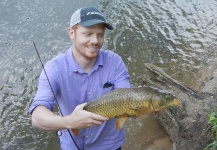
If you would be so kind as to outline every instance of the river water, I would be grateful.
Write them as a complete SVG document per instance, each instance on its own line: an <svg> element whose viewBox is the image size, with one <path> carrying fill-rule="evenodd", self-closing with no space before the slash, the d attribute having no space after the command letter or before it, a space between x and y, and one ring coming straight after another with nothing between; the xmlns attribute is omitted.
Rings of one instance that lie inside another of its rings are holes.
<svg viewBox="0 0 217 150"><path fill-rule="evenodd" d="M144 63L152 63L163 69L169 75L187 85L196 89L200 87L199 82L204 79L204 72L209 73L209 66L216 61L217 37L217 0L211 0L206 1L202 0L122 0L60 0L55 1L47 0L37 0L33 1L21 0L17 1L13 0L1 0L0 3L0 100L0 149L5 150L13 150L17 149L32 150L54 150L59 149L56 136L53 132L43 132L32 128L28 109L37 89L37 81L42 68L33 46L32 41L34 40L44 63L63 51L71 45L66 29L69 25L69 20L73 12L80 7L89 5L97 7L104 13L108 21L113 24L115 30L106 32L106 38L104 47L113 51L121 55L129 70L131 81L135 85L138 81L138 77L146 73L143 66ZM147 148L147 142L150 146L149 138L154 135L148 131L150 127L165 137L163 144L161 142L161 147L171 149L171 143L160 129L153 119L150 117L147 119L130 119L127 123L126 127L127 135L127 140L124 146L125 150L129 149L134 150L144 150L148 149L152 150L157 148Z"/></svg>

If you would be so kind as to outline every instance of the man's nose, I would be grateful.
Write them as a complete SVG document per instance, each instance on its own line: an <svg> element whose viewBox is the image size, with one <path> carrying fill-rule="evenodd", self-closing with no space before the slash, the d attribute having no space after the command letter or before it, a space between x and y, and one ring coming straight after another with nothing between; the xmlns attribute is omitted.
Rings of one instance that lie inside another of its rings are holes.
<svg viewBox="0 0 217 150"><path fill-rule="evenodd" d="M91 43L96 44L98 43L98 36L96 35L92 35L91 38Z"/></svg>

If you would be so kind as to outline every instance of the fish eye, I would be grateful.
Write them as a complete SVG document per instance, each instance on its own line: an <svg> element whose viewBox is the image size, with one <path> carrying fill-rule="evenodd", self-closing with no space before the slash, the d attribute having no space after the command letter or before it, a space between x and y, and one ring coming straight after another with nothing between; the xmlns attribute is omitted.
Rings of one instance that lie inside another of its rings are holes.
<svg viewBox="0 0 217 150"><path fill-rule="evenodd" d="M166 100L169 100L169 96L166 96Z"/></svg>

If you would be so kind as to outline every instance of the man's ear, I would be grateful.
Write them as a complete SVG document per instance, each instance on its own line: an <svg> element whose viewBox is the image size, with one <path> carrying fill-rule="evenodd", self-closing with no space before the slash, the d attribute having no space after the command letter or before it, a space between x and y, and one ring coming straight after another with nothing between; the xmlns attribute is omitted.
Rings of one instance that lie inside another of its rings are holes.
<svg viewBox="0 0 217 150"><path fill-rule="evenodd" d="M71 40L73 40L73 36L74 30L73 29L69 27L68 29L68 33Z"/></svg>

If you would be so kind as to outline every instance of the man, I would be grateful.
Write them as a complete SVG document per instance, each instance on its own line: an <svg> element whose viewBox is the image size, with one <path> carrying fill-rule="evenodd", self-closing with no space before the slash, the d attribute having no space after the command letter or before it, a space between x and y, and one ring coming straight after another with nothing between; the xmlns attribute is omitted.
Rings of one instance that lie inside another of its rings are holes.
<svg viewBox="0 0 217 150"><path fill-rule="evenodd" d="M117 131L115 127L115 119L108 120L107 116L102 116L83 110L85 103L99 97L108 92L114 89L131 87L127 70L120 56L110 51L101 49L104 41L104 37L105 29L113 30L113 27L107 23L102 14L95 7L85 7L76 11L71 18L68 33L73 43L71 47L63 54L58 55L58 56L46 63L45 68L40 75L38 89L37 93L29 110L32 115L32 125L37 128L49 131L58 131L61 133L60 140L61 149L66 150L88 149L89 150L113 150L120 149L125 140L125 134L124 129ZM57 100L62 116L54 115L53 112L55 101ZM77 136L72 133L71 129L79 130L79 135ZM74 144L70 135L71 134L76 144ZM70 134L66 130L66 129L70 129ZM78 149L76 146L77 143Z"/></svg>

